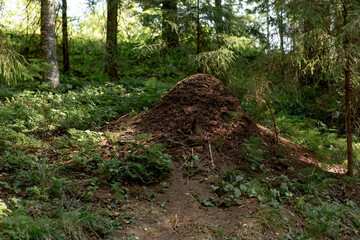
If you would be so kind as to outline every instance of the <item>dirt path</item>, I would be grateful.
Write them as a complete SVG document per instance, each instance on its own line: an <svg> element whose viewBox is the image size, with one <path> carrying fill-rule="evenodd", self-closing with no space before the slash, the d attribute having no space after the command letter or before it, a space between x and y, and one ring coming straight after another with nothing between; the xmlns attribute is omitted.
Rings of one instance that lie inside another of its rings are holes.
<svg viewBox="0 0 360 240"><path fill-rule="evenodd" d="M188 178L183 176L184 171L175 171L169 182L169 187L162 192L157 185L137 193L140 195L155 196L148 200L138 200L134 198L129 200L124 209L130 210L130 215L134 222L125 226L122 236L118 236L114 239L139 239L156 239L160 240L175 239L260 239L277 239L276 234L271 232L264 232L260 224L257 222L256 217L258 210L259 200L250 198L244 198L242 206L235 206L227 208L209 207L205 207L199 202L203 199L207 199L215 196L210 186L212 182L211 175L200 174L192 178Z"/></svg>

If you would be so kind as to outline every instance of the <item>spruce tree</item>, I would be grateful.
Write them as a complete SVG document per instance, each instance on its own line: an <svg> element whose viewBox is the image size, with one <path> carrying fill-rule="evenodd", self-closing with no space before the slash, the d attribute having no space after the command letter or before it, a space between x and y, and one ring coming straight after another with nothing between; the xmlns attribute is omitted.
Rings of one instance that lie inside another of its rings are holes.
<svg viewBox="0 0 360 240"><path fill-rule="evenodd" d="M178 11L176 10L178 9L177 4L177 0L163 0L161 10L162 8L162 38L163 40L167 45L170 48L179 46L179 40L177 20Z"/></svg>

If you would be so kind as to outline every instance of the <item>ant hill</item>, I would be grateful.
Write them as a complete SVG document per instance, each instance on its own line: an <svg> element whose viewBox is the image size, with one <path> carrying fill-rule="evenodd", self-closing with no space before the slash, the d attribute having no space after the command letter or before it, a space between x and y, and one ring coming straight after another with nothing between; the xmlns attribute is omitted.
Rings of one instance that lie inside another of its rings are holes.
<svg viewBox="0 0 360 240"><path fill-rule="evenodd" d="M204 140L210 140L213 136L226 134L238 127L242 128L243 134L249 135L251 131L255 131L256 127L255 123L246 115L241 107L239 100L225 87L223 83L212 75L204 74L197 74L184 79L174 86L161 100L154 108L140 114L138 121L138 127L145 132L151 132L156 140L174 139L182 140L190 136L196 136L200 137Z"/></svg>
<svg viewBox="0 0 360 240"><path fill-rule="evenodd" d="M267 152L266 156L261 157L262 160L255 172L261 174L265 168L271 169L278 173L290 176L294 174L296 169L319 164L313 157L305 153L300 146L284 138L280 137L276 144L274 133L258 124L247 115L242 108L240 102L232 92L226 88L224 84L212 75L204 74L197 74L184 79L174 86L160 101L156 106L133 117L122 118L108 124L104 129L118 131L119 127L132 129L119 134L126 139L131 135L146 134L150 135L153 141L165 143L168 152L172 157L175 163L182 164L184 157L196 155L203 166L225 170L232 165L245 169L249 168L249 154L245 148L250 145L254 145L257 152ZM285 161L279 161L275 159L288 159Z"/></svg>
<svg viewBox="0 0 360 240"><path fill-rule="evenodd" d="M216 165L217 169L221 166L228 167L233 164L248 168L246 161L241 160L247 157L244 155L243 146L253 139L272 156L261 162L265 166L280 173L292 175L288 168L301 168L313 164L317 165L312 157L305 156L300 146L280 136L279 142L275 143L275 137L273 132L255 123L242 109L240 102L234 94L226 88L224 84L212 75L204 74L197 74L184 79L174 86L161 100L155 107L138 115L134 120L137 133L150 134L154 140L166 143L169 153L173 156L173 160L183 162L182 156L196 154L207 166ZM274 161L279 155L279 148L288 161L284 162ZM258 172L263 172L259 167Z"/></svg>

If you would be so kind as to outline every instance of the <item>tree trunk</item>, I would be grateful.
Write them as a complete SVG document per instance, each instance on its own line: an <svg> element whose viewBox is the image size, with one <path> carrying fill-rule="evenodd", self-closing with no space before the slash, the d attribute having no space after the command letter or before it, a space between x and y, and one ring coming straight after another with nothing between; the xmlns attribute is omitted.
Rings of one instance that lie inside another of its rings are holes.
<svg viewBox="0 0 360 240"><path fill-rule="evenodd" d="M118 0L107 0L107 24L106 47L105 71L112 80L116 80L118 79L117 70L118 72L117 59L117 37L118 19L117 21L118 13Z"/></svg>
<svg viewBox="0 0 360 240"><path fill-rule="evenodd" d="M348 33L345 33L345 39L343 44L343 48L345 59L344 77L345 79L345 95L346 117L346 125L347 147L347 152L348 170L347 174L350 176L353 176L353 157L352 140L351 117L352 117L351 110L351 90L350 73L351 65L348 52L349 38ZM348 15L346 3L345 2L343 8L344 27L347 23L347 21Z"/></svg>
<svg viewBox="0 0 360 240"><path fill-rule="evenodd" d="M280 11L280 12L278 16L279 29L280 45L280 50L283 57L285 53L284 48L284 29L283 16L283 12L282 5Z"/></svg>
<svg viewBox="0 0 360 240"><path fill-rule="evenodd" d="M281 57L280 64L280 72L282 81L286 80L285 79L284 62L285 55L284 44L284 32L283 13L283 6L281 2L280 8L281 9L276 11L277 17L277 21L279 30L280 44Z"/></svg>
<svg viewBox="0 0 360 240"><path fill-rule="evenodd" d="M271 46L270 41L270 7L269 0L266 0L266 21L267 33L266 38L267 48L269 51Z"/></svg>
<svg viewBox="0 0 360 240"><path fill-rule="evenodd" d="M347 151L348 171L347 173L349 176L353 176L353 158L352 139L351 118L351 91L350 74L350 70L351 66L349 60L346 60L346 66L344 70L345 80L345 91L346 95L345 99L346 111L346 125L347 145Z"/></svg>
<svg viewBox="0 0 360 240"><path fill-rule="evenodd" d="M55 22L55 0L41 0L41 50L42 58L51 66L46 68L43 74L44 81L49 81L52 85L53 89L57 87L59 83L59 71L57 58L56 47Z"/></svg>
<svg viewBox="0 0 360 240"><path fill-rule="evenodd" d="M220 34L224 32L224 26L222 12L222 4L221 0L215 0L215 6L216 10L215 15L215 29L217 34Z"/></svg>
<svg viewBox="0 0 360 240"><path fill-rule="evenodd" d="M70 69L69 54L68 34L67 17L67 0L62 0L62 23L63 41L63 72L64 74L68 73Z"/></svg>
<svg viewBox="0 0 360 240"><path fill-rule="evenodd" d="M196 41L197 47L197 55L199 55L201 51L200 48L200 39L201 41L200 36L201 38L200 33L201 35L200 30L201 30L200 27L200 0L197 0L197 43ZM200 73L201 71L201 70L199 66L198 65L197 72Z"/></svg>
<svg viewBox="0 0 360 240"><path fill-rule="evenodd" d="M178 47L179 45L179 36L177 30L174 26L170 25L172 24L170 23L177 24L177 10L178 12L177 5L177 0L163 0L162 9L163 18L162 27L163 27L162 34L162 38L169 48L170 47Z"/></svg>

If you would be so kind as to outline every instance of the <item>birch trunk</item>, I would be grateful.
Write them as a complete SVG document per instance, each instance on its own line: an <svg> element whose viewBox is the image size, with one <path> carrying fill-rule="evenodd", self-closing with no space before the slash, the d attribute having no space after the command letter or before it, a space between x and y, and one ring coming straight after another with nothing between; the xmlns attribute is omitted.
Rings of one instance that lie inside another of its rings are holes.
<svg viewBox="0 0 360 240"><path fill-rule="evenodd" d="M57 58L56 46L55 23L55 0L41 0L41 51L42 57L50 66L46 68L43 74L44 81L49 81L52 85L53 89L57 87L59 83L59 70Z"/></svg>

